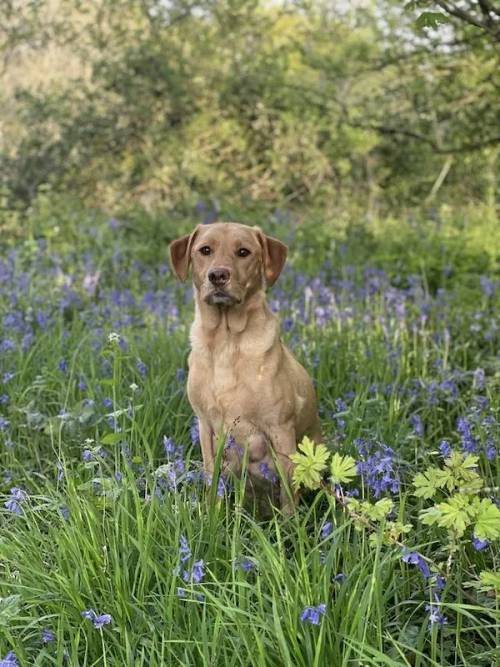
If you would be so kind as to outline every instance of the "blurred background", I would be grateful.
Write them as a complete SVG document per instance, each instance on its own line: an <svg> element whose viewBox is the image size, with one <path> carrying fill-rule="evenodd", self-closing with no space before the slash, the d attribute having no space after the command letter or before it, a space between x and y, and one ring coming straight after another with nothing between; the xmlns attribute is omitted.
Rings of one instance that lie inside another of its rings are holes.
<svg viewBox="0 0 500 667"><path fill-rule="evenodd" d="M208 222L215 218L285 211L342 226L395 218L407 219L478 220L484 237L485 225L495 228L500 167L500 6L491 0L427 1L358 0L354 2L225 0L199 2L180 0L3 0L0 27L0 228L4 241L35 231L42 235L69 224L78 209L114 215L192 218Z"/></svg>

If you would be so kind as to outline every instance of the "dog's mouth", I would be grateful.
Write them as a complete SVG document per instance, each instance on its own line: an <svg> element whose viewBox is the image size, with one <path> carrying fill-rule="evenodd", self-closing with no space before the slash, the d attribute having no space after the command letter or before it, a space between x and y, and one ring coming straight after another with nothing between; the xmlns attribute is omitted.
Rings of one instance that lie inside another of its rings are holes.
<svg viewBox="0 0 500 667"><path fill-rule="evenodd" d="M205 298L206 303L210 305L214 305L229 306L235 305L241 302L241 300L226 291L222 289L218 288L209 293Z"/></svg>

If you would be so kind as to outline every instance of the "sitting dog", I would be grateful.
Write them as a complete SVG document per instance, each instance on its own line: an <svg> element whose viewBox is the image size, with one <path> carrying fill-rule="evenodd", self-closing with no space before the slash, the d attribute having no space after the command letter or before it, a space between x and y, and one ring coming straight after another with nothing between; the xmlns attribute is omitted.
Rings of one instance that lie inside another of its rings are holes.
<svg viewBox="0 0 500 667"><path fill-rule="evenodd" d="M190 234L173 241L169 246L172 269L180 280L186 280L191 265L194 286L195 316L190 332L191 352L189 357L188 398L199 420L200 438L204 468L207 474L212 475L216 456L216 437L222 433L230 438L224 452L223 469L241 475L242 460L248 459L247 483L255 495L261 495L267 487L267 496L273 501L278 473L282 480L278 490L281 509L288 514L293 512L297 497L289 491L293 466L290 457L305 434L318 443L321 437L314 387L307 372L280 340L279 322L266 303L265 288L273 285L278 278L286 261L287 247L278 240L267 236L258 228L235 223L216 223L208 225L200 225Z"/></svg>

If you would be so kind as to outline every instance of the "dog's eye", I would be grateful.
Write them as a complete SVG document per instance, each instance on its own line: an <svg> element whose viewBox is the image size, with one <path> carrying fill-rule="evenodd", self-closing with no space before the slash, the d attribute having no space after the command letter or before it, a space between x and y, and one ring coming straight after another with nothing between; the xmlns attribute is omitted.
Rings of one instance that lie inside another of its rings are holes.
<svg viewBox="0 0 500 667"><path fill-rule="evenodd" d="M204 255L209 255L211 254L211 250L209 246L204 246L199 249L199 252Z"/></svg>
<svg viewBox="0 0 500 667"><path fill-rule="evenodd" d="M237 255L240 257L246 257L252 253L247 249L245 248L241 248L237 251Z"/></svg>

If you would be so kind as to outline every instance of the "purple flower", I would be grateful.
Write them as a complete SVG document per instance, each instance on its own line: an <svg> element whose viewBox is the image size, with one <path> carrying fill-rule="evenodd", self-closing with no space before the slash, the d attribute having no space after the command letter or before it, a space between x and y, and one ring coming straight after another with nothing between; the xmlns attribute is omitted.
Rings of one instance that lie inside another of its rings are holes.
<svg viewBox="0 0 500 667"><path fill-rule="evenodd" d="M323 525L323 526L320 533L322 539L326 539L331 533L333 528L333 526L332 522L328 522Z"/></svg>
<svg viewBox="0 0 500 667"><path fill-rule="evenodd" d="M403 548L402 557L403 562L417 566L421 572L424 578L428 578L432 575L426 561L418 552L410 552L406 547Z"/></svg>
<svg viewBox="0 0 500 667"><path fill-rule="evenodd" d="M42 632L42 643L47 644L55 640L55 635L50 629L44 628Z"/></svg>
<svg viewBox="0 0 500 667"><path fill-rule="evenodd" d="M0 417L0 431L2 431L6 430L9 426L10 422L2 417L1 415Z"/></svg>
<svg viewBox="0 0 500 667"><path fill-rule="evenodd" d="M193 445L199 444L200 440L199 423L198 417L194 417L191 424L190 429L190 431L191 441Z"/></svg>
<svg viewBox="0 0 500 667"><path fill-rule="evenodd" d="M0 667L19 667L19 663L13 651L11 651L2 659L0 659Z"/></svg>
<svg viewBox="0 0 500 667"><path fill-rule="evenodd" d="M147 367L144 363L139 357L136 362L136 367L138 371L142 378L145 378L147 374Z"/></svg>
<svg viewBox="0 0 500 667"><path fill-rule="evenodd" d="M459 417L457 421L457 430L461 436L462 446L463 451L467 453L475 453L477 450L477 441L472 434L471 427L470 423L464 417Z"/></svg>
<svg viewBox="0 0 500 667"><path fill-rule="evenodd" d="M439 449L441 454L444 459L449 458L451 454L451 447L448 441L444 440L439 444Z"/></svg>
<svg viewBox="0 0 500 667"><path fill-rule="evenodd" d="M113 622L111 615L107 614L103 614L99 615L92 609L81 612L82 617L89 620L93 623L95 629L102 629L104 625L109 624Z"/></svg>
<svg viewBox="0 0 500 667"><path fill-rule="evenodd" d="M263 477L267 480L273 482L271 483L276 483L278 478L277 477L276 473L272 470L266 462L263 462L259 464L259 470Z"/></svg>
<svg viewBox="0 0 500 667"><path fill-rule="evenodd" d="M3 384L7 384L15 375L15 373L11 371L10 371L3 373L2 380Z"/></svg>
<svg viewBox="0 0 500 667"><path fill-rule="evenodd" d="M474 371L473 376L473 386L476 390L480 391L484 389L485 379L485 373L483 369L482 368L478 368Z"/></svg>
<svg viewBox="0 0 500 667"><path fill-rule="evenodd" d="M186 570L183 574L183 579L186 583L190 581L196 584L200 583L203 579L205 575L204 570L204 562L201 558L201 560L195 561L190 572Z"/></svg>
<svg viewBox="0 0 500 667"><path fill-rule="evenodd" d="M489 546L490 542L488 539L482 540L474 536L472 542L473 548L477 551L481 551L485 549Z"/></svg>
<svg viewBox="0 0 500 667"><path fill-rule="evenodd" d="M300 620L315 625L320 625L320 617L326 613L326 604L322 603L315 607L306 607L303 611L300 617Z"/></svg>
<svg viewBox="0 0 500 667"><path fill-rule="evenodd" d="M340 583L346 580L347 579L347 575L344 573L339 573L332 578L332 582L336 583Z"/></svg>
<svg viewBox="0 0 500 667"><path fill-rule="evenodd" d="M239 561L238 566L245 572L249 572L255 569L256 567L255 563L249 559L245 557Z"/></svg>
<svg viewBox="0 0 500 667"><path fill-rule="evenodd" d="M394 450L383 443L379 443L379 448L373 451L374 444L362 440L354 441L362 456L367 456L366 460L357 462L357 471L362 477L364 482L373 492L376 498L380 497L383 493L389 491L393 493L397 493L400 485L400 478L399 473L395 468L395 454Z"/></svg>
<svg viewBox="0 0 500 667"><path fill-rule="evenodd" d="M180 544L179 551L180 561L184 563L191 558L192 554L187 539L182 534L180 537Z"/></svg>
<svg viewBox="0 0 500 667"><path fill-rule="evenodd" d="M415 413L410 416L410 422L415 432L418 437L424 437L424 425L422 419L419 415Z"/></svg>
<svg viewBox="0 0 500 667"><path fill-rule="evenodd" d="M65 359L61 359L58 366L60 371L62 372L66 372L68 368L68 363Z"/></svg>
<svg viewBox="0 0 500 667"><path fill-rule="evenodd" d="M163 436L163 444L165 453L168 459L171 456L175 455L176 451L176 447L172 438L168 438L167 436Z"/></svg>
<svg viewBox="0 0 500 667"><path fill-rule="evenodd" d="M27 494L23 490L16 487L12 487L10 491L11 497L4 503L4 507L9 511L19 516L23 516L24 512L21 505L27 498Z"/></svg>
<svg viewBox="0 0 500 667"><path fill-rule="evenodd" d="M497 455L497 451L496 446L492 439L488 439L485 445L485 454L488 461L493 461L496 459Z"/></svg>
<svg viewBox="0 0 500 667"><path fill-rule="evenodd" d="M442 626L447 624L448 620L446 616L440 613L440 608L434 605L426 605L425 609L430 612L429 619L431 626L436 625Z"/></svg>

